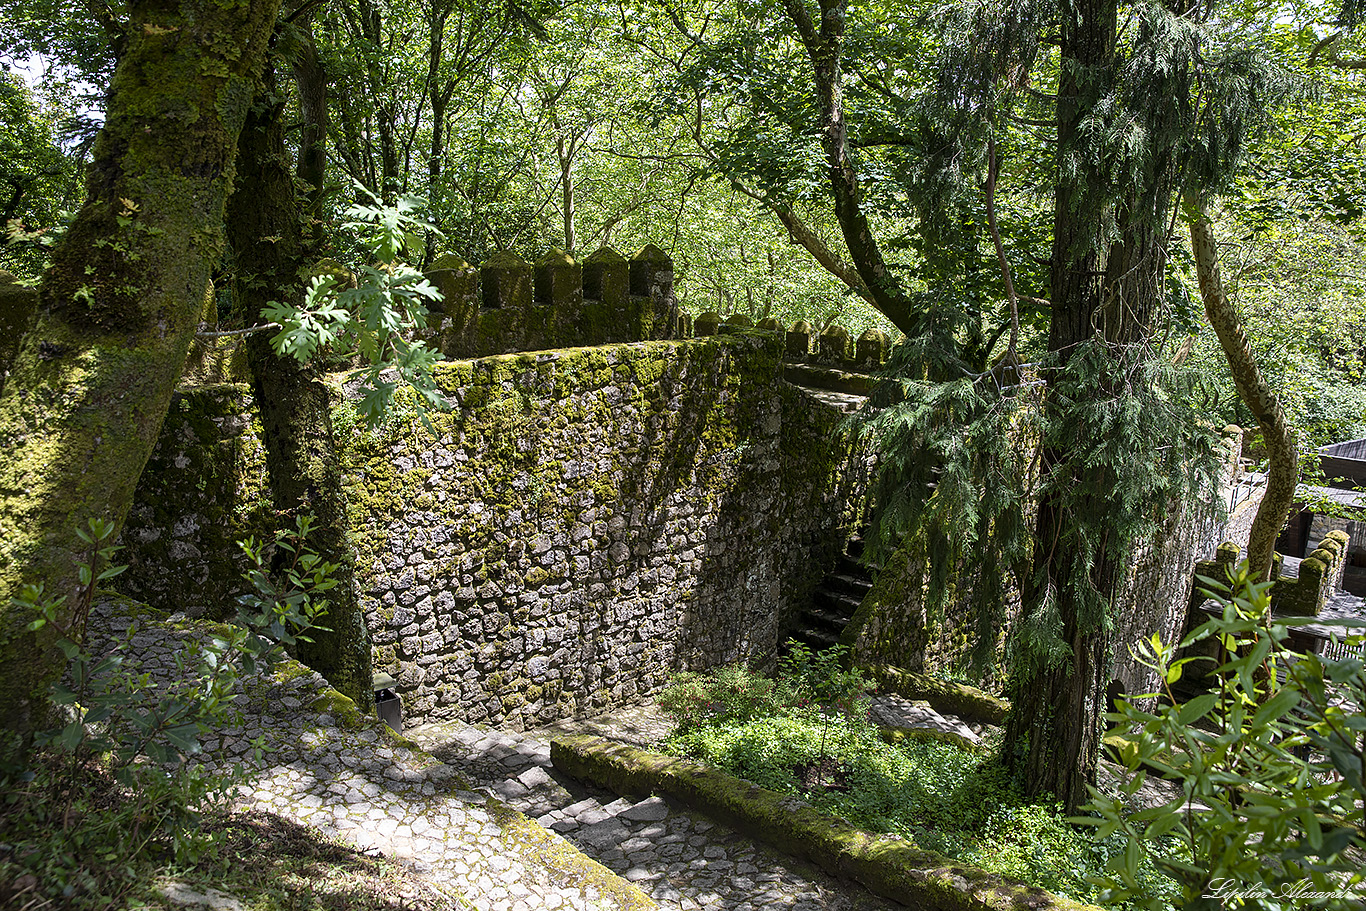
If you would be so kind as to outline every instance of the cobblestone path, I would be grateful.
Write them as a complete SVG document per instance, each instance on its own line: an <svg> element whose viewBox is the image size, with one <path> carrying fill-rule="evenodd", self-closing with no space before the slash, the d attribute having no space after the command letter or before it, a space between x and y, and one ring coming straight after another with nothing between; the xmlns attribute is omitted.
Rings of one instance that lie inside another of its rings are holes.
<svg viewBox="0 0 1366 911"><path fill-rule="evenodd" d="M309 825L366 851L380 852L404 864L459 906L488 911L606 911L612 909L767 909L873 911L889 905L858 887L813 872L699 816L680 811L658 798L632 801L558 780L549 762L549 739L557 733L593 733L647 746L667 731L649 708L628 709L604 718L575 721L527 734L483 730L463 725L432 725L408 731L407 743L391 736L377 719L362 717L318 675L291 661L280 665L273 677L244 679L236 698L242 721L203 738L203 763L218 771L238 765L244 774L239 803ZM110 598L95 605L91 627L118 635L137 624L125 663L162 684L175 680L177 664L209 631L179 617L168 623L126 599Z"/></svg>
<svg viewBox="0 0 1366 911"><path fill-rule="evenodd" d="M557 773L551 766L549 741L556 735L585 732L648 748L668 733L668 725L649 706L625 709L603 717L570 721L527 733L513 733L453 723L423 725L404 732L477 785L566 838L604 866L648 892L663 909L753 911L775 908L804 911L870 911L894 906L854 884L840 882L778 854L727 828L656 797L633 800L584 786Z"/></svg>
<svg viewBox="0 0 1366 911"><path fill-rule="evenodd" d="M647 909L652 905L643 893L589 860L567 842L483 794L466 789L457 770L392 738L377 719L361 718L350 701L338 697L318 675L291 661L282 665L273 677L248 679L236 697L243 722L204 739L204 763L219 770L239 763L245 774L240 803L312 826L365 850L381 852L407 865L459 906L487 911ZM160 622L142 611L126 662L159 683L174 680L176 660L207 634L198 626ZM118 598L98 603L90 628L123 632L139 606Z"/></svg>

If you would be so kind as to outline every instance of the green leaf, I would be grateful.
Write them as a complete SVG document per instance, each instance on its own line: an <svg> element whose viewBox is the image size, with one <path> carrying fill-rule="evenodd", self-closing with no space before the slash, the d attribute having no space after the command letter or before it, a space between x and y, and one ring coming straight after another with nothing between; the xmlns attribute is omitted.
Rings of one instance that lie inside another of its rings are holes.
<svg viewBox="0 0 1366 911"><path fill-rule="evenodd" d="M60 736L60 744L63 749L69 752L75 751L84 740L85 730L84 724L79 720L74 720L65 726Z"/></svg>
<svg viewBox="0 0 1366 911"><path fill-rule="evenodd" d="M1280 719L1295 708L1300 703L1301 695L1299 691L1289 686L1284 686L1270 699L1259 707L1252 718L1251 725L1254 729L1263 727L1274 719Z"/></svg>
<svg viewBox="0 0 1366 911"><path fill-rule="evenodd" d="M1206 716L1219 702L1218 694L1206 693L1191 699L1179 707L1177 711L1177 722L1183 726L1189 726Z"/></svg>
<svg viewBox="0 0 1366 911"><path fill-rule="evenodd" d="M198 738L200 731L198 723L189 723L166 729L164 733L167 739L177 748L185 753L197 753L200 749Z"/></svg>

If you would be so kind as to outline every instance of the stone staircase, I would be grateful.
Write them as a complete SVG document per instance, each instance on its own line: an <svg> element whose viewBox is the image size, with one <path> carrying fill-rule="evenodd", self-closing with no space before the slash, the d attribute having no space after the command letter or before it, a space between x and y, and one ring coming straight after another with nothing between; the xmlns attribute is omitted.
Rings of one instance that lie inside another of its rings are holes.
<svg viewBox="0 0 1366 911"><path fill-rule="evenodd" d="M871 588L873 580L872 574L881 567L866 565L862 559L865 544L860 534L851 537L835 569L816 588L811 603L801 612L793 638L817 651L837 645L840 637L852 619L858 607Z"/></svg>
<svg viewBox="0 0 1366 911"><path fill-rule="evenodd" d="M421 724L406 732L430 754L446 763L481 793L490 795L564 837L593 859L648 894L662 911L768 911L777 907L794 911L884 911L886 903L861 889L798 866L734 831L656 796L624 797L572 780L555 769L550 759L550 739L561 734L591 734L646 748L673 728L666 716L649 705L623 709L598 719L570 719L533 732L520 733L473 727L456 721Z"/></svg>

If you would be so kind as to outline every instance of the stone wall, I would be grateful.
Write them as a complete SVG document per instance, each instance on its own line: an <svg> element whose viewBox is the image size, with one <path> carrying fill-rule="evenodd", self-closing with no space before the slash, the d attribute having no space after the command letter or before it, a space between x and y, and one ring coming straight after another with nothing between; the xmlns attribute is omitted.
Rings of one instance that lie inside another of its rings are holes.
<svg viewBox="0 0 1366 911"><path fill-rule="evenodd" d="M437 378L454 409L432 416L434 438L416 420L402 419L374 433L362 428L351 405L340 402L333 417L347 472L359 582L373 640L375 669L395 675L410 720L462 719L526 726L633 699L658 689L672 669L771 658L798 610L837 557L857 508L863 463L850 457L837 412L782 380L782 339L770 334L737 332L686 342L652 342L507 355L440 365ZM265 529L264 461L245 388L220 385L180 396L172 409L123 537L131 569L120 579L124 590L162 609L221 614L241 588L234 538Z"/></svg>
<svg viewBox="0 0 1366 911"><path fill-rule="evenodd" d="M923 542L911 540L890 557L844 636L862 664L893 664L913 671L954 675L967 672L986 673L976 679L986 686L995 686L1005 662L1008 629L1019 613L1019 594L1014 588L1006 593L1006 609L975 612L963 596L953 596L944 618L930 618L926 604L929 579ZM1227 538L1228 507L1239 487L1237 455L1242 431L1234 427L1224 429L1225 456L1218 488L1185 503L1173 502L1150 540L1144 542L1133 555L1116 600L1112 679L1118 679L1129 694L1154 692L1156 680L1134 657L1127 646L1158 631L1168 641L1180 635L1190 600L1192 563L1212 556L1219 543ZM977 649L995 654L995 665L974 670L967 658ZM956 591L966 587L972 565L950 572L948 584ZM1241 523L1246 504L1238 500L1243 509L1236 509L1232 519Z"/></svg>
<svg viewBox="0 0 1366 911"><path fill-rule="evenodd" d="M803 319L788 327L769 317L757 323L740 313L723 318L713 310L694 316L679 310L673 291L673 262L659 247L648 245L628 259L607 247L580 259L555 250L530 263L511 253L498 253L477 267L450 253L437 258L425 277L442 292L442 299L428 315L428 328L417 336L448 358L471 358L504 353L649 340L698 338L754 330L771 333L782 339L788 360L853 370L877 369L888 361L892 342L887 333L873 328L854 339L845 328L834 323L819 331Z"/></svg>
<svg viewBox="0 0 1366 911"><path fill-rule="evenodd" d="M510 253L497 253L477 268L451 253L438 258L426 275L444 297L428 317L428 329L418 337L450 358L467 358L520 351L680 337L678 304L673 294L673 266L668 254L649 244L628 260L607 247L579 260L561 251L552 251L531 264Z"/></svg>
<svg viewBox="0 0 1366 911"><path fill-rule="evenodd" d="M529 725L641 697L661 687L672 669L772 657L792 617L841 550L850 499L846 446L837 432L837 415L781 380L781 346L773 338L743 334L679 343L652 343L511 355L444 366L438 380L457 408L435 418L436 439L407 424L376 435L356 428L345 436L363 599L374 639L376 668L398 678L407 712L418 717Z"/></svg>
<svg viewBox="0 0 1366 911"><path fill-rule="evenodd" d="M1203 498L1174 503L1152 538L1135 552L1119 598L1113 640L1115 652L1113 676L1130 696L1159 692L1161 682L1153 671L1140 664L1130 647L1157 632L1166 643L1181 637L1185 627L1192 587L1192 566L1198 561L1212 558L1220 543L1228 539L1231 521L1241 528L1247 502L1238 500L1241 483L1239 459L1242 443L1242 429L1231 425L1223 430L1224 455L1223 470L1216 489L1208 490Z"/></svg>
<svg viewBox="0 0 1366 911"><path fill-rule="evenodd" d="M116 559L130 567L115 583L121 592L163 610L222 620L232 615L235 598L247 589L240 576L249 566L236 542L250 537L272 538L271 509L267 487L265 453L251 397L247 386L224 384L175 393L120 536L124 548Z"/></svg>

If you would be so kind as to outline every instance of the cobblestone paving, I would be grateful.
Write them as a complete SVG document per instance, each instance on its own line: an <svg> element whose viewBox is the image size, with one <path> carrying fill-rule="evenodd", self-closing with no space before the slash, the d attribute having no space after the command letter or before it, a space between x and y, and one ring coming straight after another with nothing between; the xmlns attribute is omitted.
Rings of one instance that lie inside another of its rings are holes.
<svg viewBox="0 0 1366 911"><path fill-rule="evenodd" d="M363 849L397 859L457 902L484 911L624 908L631 894L650 897L665 909L836 911L873 911L894 906L855 885L837 881L656 797L632 800L589 789L556 775L549 761L549 740L559 733L591 733L646 747L665 736L668 727L650 707L630 708L602 718L572 721L529 733L511 733L456 724L430 725L405 731L422 749L411 749L386 734L377 720L359 723L348 701L341 708L321 677L290 661L271 679L247 679L236 697L243 721L206 737L204 762L215 770L240 765L244 772L240 803L307 824ZM139 619L130 659L160 682L174 679L176 660L206 634L191 626ZM92 629L127 630L127 601L111 600L97 605ZM510 831L526 822L509 807L539 821L532 838ZM582 859L570 843L624 880ZM598 869L602 876L584 875L585 868Z"/></svg>
<svg viewBox="0 0 1366 911"><path fill-rule="evenodd" d="M404 732L487 791L569 839L604 866L647 891L663 909L753 911L768 909L864 911L898 907L859 888L802 866L726 828L657 797L630 799L587 787L555 772L550 763L550 739L566 733L587 733L647 748L668 734L668 724L648 705L596 718L568 721L528 733L512 733L452 723L423 725Z"/></svg>
<svg viewBox="0 0 1366 911"><path fill-rule="evenodd" d="M482 911L529 911L623 907L622 892L630 889L611 876L585 877L581 869L566 876L563 856L578 853L552 833L529 839L516 830L518 818L488 801L486 795L466 790L456 771L419 750L408 749L381 732L379 722L357 725L353 712L328 712L335 698L321 677L290 661L274 679L248 680L237 697L244 723L221 730L205 742L206 765L219 769L240 762L246 774L241 802L313 826L365 850L377 851L405 863L444 893ZM140 619L129 660L159 682L174 679L176 655L185 653L202 634ZM129 622L117 601L98 604L92 629L126 630Z"/></svg>

